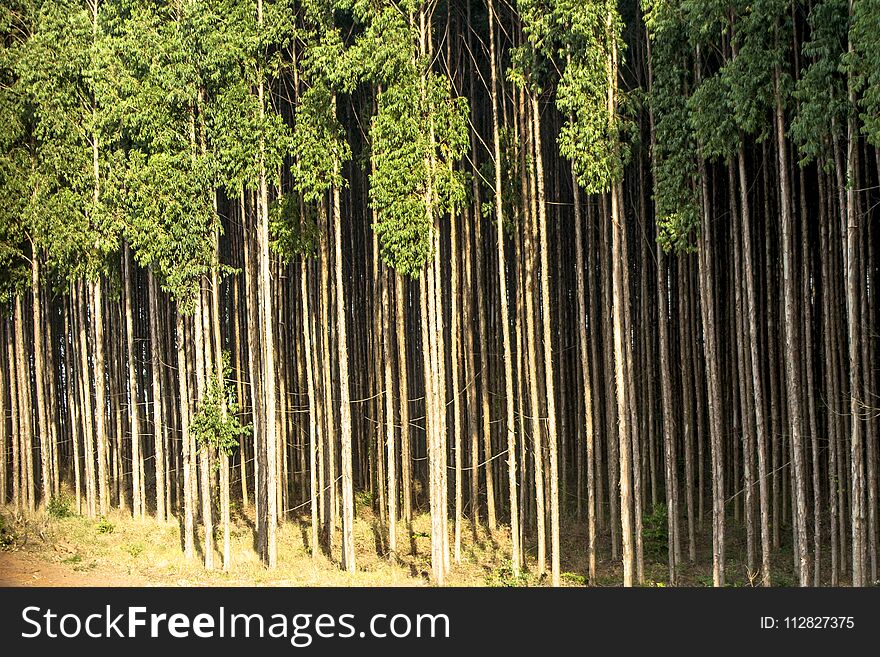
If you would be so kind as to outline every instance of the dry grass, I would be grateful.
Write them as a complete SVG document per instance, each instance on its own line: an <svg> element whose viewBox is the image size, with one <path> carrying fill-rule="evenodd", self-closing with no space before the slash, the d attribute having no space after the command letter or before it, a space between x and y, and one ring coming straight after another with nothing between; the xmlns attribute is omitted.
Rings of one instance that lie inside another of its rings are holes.
<svg viewBox="0 0 880 657"><path fill-rule="evenodd" d="M231 566L228 572L221 571L221 553L215 552L215 571L204 570L201 535L197 535L197 557L189 562L183 555L180 526L175 522L160 524L153 519L137 520L124 511L113 511L104 521L77 516L51 517L44 512L30 518L15 515L11 507L0 508L0 518L5 526L0 539L0 583L16 582L8 574L13 553L26 560L27 567L55 568L57 585L259 586L432 586L430 558L430 518L425 512L415 516L411 527L398 523L398 554L392 559L387 553L387 531L369 505L359 497L354 527L357 571L351 575L339 568L341 534L337 530L332 553L311 554L309 516L291 517L278 527L278 565L271 572L262 565L254 547L253 508L234 508L231 532ZM450 586L540 586L549 584L549 575L536 575L534 529L527 530L526 566L519 578L512 575L509 565L510 542L508 528L502 525L491 535L484 525L475 529L466 518L462 528L461 562L453 564L446 583ZM562 585L574 586L585 584L586 564L586 525L570 518L563 523L561 534ZM679 575L679 585L704 586L711 584L711 535L704 531L698 535L696 564L683 563ZM745 569L743 528L731 525L728 531L728 583L734 587L758 584ZM610 560L610 536L606 533L599 538L596 586L620 586L622 579L620 560ZM645 560L645 586L666 586L665 544L661 554ZM774 584L791 585L793 577L788 545L783 547L774 557ZM452 524L450 520L450 551L453 545Z"/></svg>
<svg viewBox="0 0 880 657"><path fill-rule="evenodd" d="M51 564L69 571L75 581L99 579L110 573L127 578L132 584L173 586L430 586L430 518L426 513L414 517L411 530L399 522L397 536L399 553L393 560L386 552L386 530L368 507L359 505L354 528L357 571L351 575L339 567L341 534L337 530L332 554L320 551L313 557L309 546L310 528L308 517L290 519L280 524L277 535L278 566L270 571L263 566L254 547L253 508L237 509L231 526L231 565L228 572L222 572L222 555L215 551L215 570L207 571L203 564L203 534L197 534L197 557L189 562L183 555L180 528L176 522L160 523L151 518L139 521L124 511L113 511L104 519L90 519L80 516L57 518L41 513L29 518L15 515L10 507L0 509L5 524L6 550L26 554L31 562ZM502 572L509 549L509 537L500 529L490 536L484 528L479 528L476 536L469 523L463 527L461 561L453 564L447 582L450 586L481 586L495 583L497 570ZM215 534L222 542L222 532Z"/></svg>

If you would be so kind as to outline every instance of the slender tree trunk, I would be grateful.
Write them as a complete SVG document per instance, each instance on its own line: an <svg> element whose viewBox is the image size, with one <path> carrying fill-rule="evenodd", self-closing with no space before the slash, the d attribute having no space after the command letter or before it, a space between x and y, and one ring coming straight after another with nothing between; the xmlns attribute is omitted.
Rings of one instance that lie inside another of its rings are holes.
<svg viewBox="0 0 880 657"><path fill-rule="evenodd" d="M0 506L5 506L7 503L7 473L9 466L9 457L7 447L7 424L6 401L7 388L6 383L6 378L8 363L4 364L2 351L0 353ZM5 339L8 345L9 340L4 329L2 321L0 321L0 341ZM77 488L77 513L79 513L79 494Z"/></svg>
<svg viewBox="0 0 880 657"><path fill-rule="evenodd" d="M95 517L97 510L97 495L95 471L95 440L93 420L95 416L92 405L89 362L88 335L86 320L86 310L87 302L85 292L86 284L80 280L75 287L76 293L75 307L77 311L79 340L78 349L80 357L79 370L80 393L83 406L84 433L83 438L84 444L86 500L89 518Z"/></svg>
<svg viewBox="0 0 880 657"><path fill-rule="evenodd" d="M33 296L32 312L33 326L33 342L36 400L36 409L35 427L40 447L41 493L43 506L48 505L52 494L52 479L51 474L49 432L45 386L46 378L46 371L43 359L43 343L41 301L40 258L38 247L34 246L31 261L31 273Z"/></svg>
<svg viewBox="0 0 880 657"><path fill-rule="evenodd" d="M304 353L306 364L306 374L309 405L309 477L311 528L310 549L313 559L317 558L319 551L318 535L319 531L318 502L319 493L318 489L317 472L318 465L316 397L315 374L313 362L314 353L312 338L310 308L309 304L308 265L307 259L303 255L300 265L300 274L303 327Z"/></svg>
<svg viewBox="0 0 880 657"><path fill-rule="evenodd" d="M403 512L403 520L407 523L408 532L411 528L412 516L412 465L410 448L411 444L409 414L408 370L406 348L405 301L404 279L396 273L395 278L395 315L400 403L401 459L401 469Z"/></svg>
<svg viewBox="0 0 880 657"><path fill-rule="evenodd" d="M135 357L132 296L133 292L132 278L133 276L130 249L127 244L123 248L123 261L125 332L126 340L129 407L128 411L130 424L132 465L132 512L135 517L144 518L145 510L141 504L143 484L141 478L143 455L141 450L140 429L137 387L137 379Z"/></svg>
<svg viewBox="0 0 880 657"><path fill-rule="evenodd" d="M397 558L397 526L399 493L397 485L397 449L395 437L393 386L393 351L391 327L391 319L392 309L390 304L389 289L393 280L390 271L383 266L382 281L381 315L383 324L382 331L383 344L382 348L384 367L385 428L386 432L385 442L386 457L388 520L389 542L388 546L389 556L392 560Z"/></svg>
<svg viewBox="0 0 880 657"><path fill-rule="evenodd" d="M701 195L701 212L702 222L698 252L699 291L708 391L708 409L710 429L710 451L713 511L713 582L716 587L724 586L725 580L725 560L724 545L725 523L724 472L722 436L722 416L719 369L720 365L716 318L713 235L708 175L700 144L699 149L699 180ZM698 84L701 78L700 65L700 54L698 50L696 75Z"/></svg>
<svg viewBox="0 0 880 657"><path fill-rule="evenodd" d="M559 586L560 581L559 508L559 482L557 444L557 430L555 404L552 345L551 339L552 333L550 305L550 292L548 240L542 148L540 133L540 115L537 97L531 96L534 129L534 146L537 189L538 223L540 247L542 314L542 323L544 334L544 366L547 410L549 458L551 537L551 580L553 586Z"/></svg>
<svg viewBox="0 0 880 657"><path fill-rule="evenodd" d="M451 324L450 359L452 367L453 421L453 441L455 474L454 479L454 533L453 556L455 563L461 563L461 530L463 510L463 464L462 443L463 419L461 396L465 391L461 386L460 366L461 358L459 283L459 272L458 263L460 248L457 229L458 217L453 215L450 222L450 250ZM386 361L390 376L390 348L386 352ZM389 485L389 496L393 487ZM387 298L385 305L387 309Z"/></svg>
<svg viewBox="0 0 880 657"><path fill-rule="evenodd" d="M543 465L543 441L541 423L541 407L539 401L540 386L537 353L537 339L535 305L536 294L534 282L535 260L534 242L537 222L537 176L534 169L534 157L529 155L530 174L529 197L530 204L529 225L525 232L526 274L525 288L527 328L527 360L529 373L529 401L533 442L534 475L536 499L535 513L537 536L537 574L544 574L546 566L546 514L545 510L546 500L544 481L545 477ZM530 152L534 153L535 143L535 132L534 115L531 111L531 100L529 99L528 124L530 128L529 143Z"/></svg>
<svg viewBox="0 0 880 657"><path fill-rule="evenodd" d="M508 479L511 526L511 560L514 576L518 576L521 564L519 540L517 485L517 470L513 382L513 357L511 346L504 240L504 222L502 184L502 163L498 105L498 81L495 36L495 9L494 0L489 0L488 8L489 20L491 85L490 92L492 111L492 130L493 136L495 210L497 233L498 274L501 315L504 366ZM558 554L554 555L554 585L558 585ZM547 259L545 245L542 249L542 268ZM547 328L549 333L549 309L547 309ZM558 507L554 522L558 525ZM558 526L554 527L554 537L558 531ZM545 234L547 228L541 227Z"/></svg>
<svg viewBox="0 0 880 657"><path fill-rule="evenodd" d="M11 405L12 456L13 502L16 512L20 512L26 504L26 492L23 487L21 474L23 466L24 457L21 438L23 434L20 413L22 397L18 392L19 387L17 351L17 343L14 333L14 319L10 319L7 323L7 366L9 374L10 406Z"/></svg>
<svg viewBox="0 0 880 657"><path fill-rule="evenodd" d="M759 488L760 525L761 541L761 576L763 586L770 586L770 557L769 490L766 448L767 440L763 376L760 368L761 360L759 353L760 338L753 258L751 228L751 219L744 147L741 143L738 152L738 168L739 180L744 284L747 310L751 369L751 386L753 394L757 449L757 473Z"/></svg>
<svg viewBox="0 0 880 657"><path fill-rule="evenodd" d="M152 408L154 433L154 457L156 488L156 512L157 520L161 523L165 521L169 510L166 506L165 433L166 427L163 419L162 374L158 301L158 288L154 275L152 267L147 269L147 280L149 299L149 314L151 349L152 386L153 404Z"/></svg>
<svg viewBox="0 0 880 657"><path fill-rule="evenodd" d="M784 360L791 440L790 454L793 465L794 510L793 515L796 520L796 546L798 579L801 586L809 586L809 575L807 541L806 487L803 442L803 412L802 407L799 327L797 322L795 274L792 249L793 245L791 190L784 130L784 111L782 105L780 85L780 73L777 67L774 73L775 99L775 121L780 191L784 302L784 333L786 354Z"/></svg>
<svg viewBox="0 0 880 657"><path fill-rule="evenodd" d="M857 193L859 176L857 161L857 145L859 134L855 114L851 112L847 124L846 155L847 182L846 189L846 244L845 248L846 278L846 293L849 357L851 433L850 440L852 568L852 586L862 586L866 585L865 550L865 520L864 449L862 431L862 404L859 393L861 384L860 333L861 312L859 287L865 283L859 280L860 265L859 258L860 231ZM849 103L852 108L856 105L855 84L850 73L847 78ZM854 0L849 0L849 16L853 15ZM851 39L848 45L849 53L854 52Z"/></svg>
<svg viewBox="0 0 880 657"><path fill-rule="evenodd" d="M211 365L209 360L210 338L207 330L209 309L205 301L205 292L200 289L197 294L196 307L193 325L196 383L195 398L197 413L201 405L205 403L207 395L207 380L210 375ZM211 474L211 447L207 436L201 436L201 444L197 444L198 464L198 478L200 486L202 507L201 511L204 534L203 548L204 554L204 565L207 570L212 570L214 566L214 537ZM199 280L200 287L204 281Z"/></svg>
<svg viewBox="0 0 880 657"><path fill-rule="evenodd" d="M586 329L587 315L587 304L585 288L585 268L583 248L583 234L580 192L573 166L572 179L574 202L575 242L576 258L576 279L578 314L578 343L580 358L581 381L583 396L586 447L588 546L588 580L591 585L595 583L596 575L596 508L594 478L594 438L592 389L590 378L590 355ZM577 488L578 503L583 492L580 483ZM578 467L579 474L582 467Z"/></svg>
<svg viewBox="0 0 880 657"><path fill-rule="evenodd" d="M662 247L658 244L656 248L657 260L658 316L660 345L661 397L663 408L663 436L666 488L668 547L669 585L676 586L677 574L676 552L674 548L677 533L678 505L678 493L675 425L673 415L675 409L673 405L672 376L670 365L669 313L668 302L667 259Z"/></svg>
<svg viewBox="0 0 880 657"><path fill-rule="evenodd" d="M96 407L95 411L98 467L98 496L100 513L105 516L109 510L110 502L109 471L109 455L108 434L105 423L106 417L105 377L104 352L105 351L102 282L100 276L92 285L92 300L94 349Z"/></svg>
<svg viewBox="0 0 880 657"><path fill-rule="evenodd" d="M343 507L342 567L352 574L355 570L354 525L354 503L353 494L350 396L349 395L348 353L345 310L345 293L343 283L342 237L342 224L339 189L335 185L332 190L335 246L335 267L337 338L340 390L340 432L342 445L341 458L341 468Z"/></svg>
<svg viewBox="0 0 880 657"><path fill-rule="evenodd" d="M278 521L277 501L277 449L275 339L273 327L271 269L269 246L269 210L268 185L264 157L265 144L260 141L259 168L258 213L259 218L258 239L260 332L263 352L262 363L262 400L264 417L262 443L259 447L265 463L265 469L257 472L266 482L259 487L266 490L266 506L263 512L265 520L265 535L260 544L262 558L269 569L275 568L277 560L277 548L276 533ZM266 105L263 78L260 70L260 79L257 89L261 121L265 117ZM258 26L263 27L263 0L257 0Z"/></svg>
<svg viewBox="0 0 880 657"><path fill-rule="evenodd" d="M183 468L183 499L184 549L186 560L194 559L195 553L194 522L194 502L192 492L193 466L193 455L190 448L189 413L189 370L186 352L185 319L178 306L176 321L176 332L178 379L180 407L180 423L182 446Z"/></svg>

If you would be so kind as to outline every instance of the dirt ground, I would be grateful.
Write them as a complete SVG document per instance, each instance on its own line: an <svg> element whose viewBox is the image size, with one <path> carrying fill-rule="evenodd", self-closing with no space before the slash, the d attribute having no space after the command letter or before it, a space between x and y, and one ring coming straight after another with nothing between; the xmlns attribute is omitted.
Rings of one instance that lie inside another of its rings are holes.
<svg viewBox="0 0 880 657"><path fill-rule="evenodd" d="M108 568L97 568L88 572L77 572L66 564L49 562L32 553L2 551L0 555L0 587L81 587L104 586L148 586L154 584L146 579L136 574L128 575L121 575Z"/></svg>

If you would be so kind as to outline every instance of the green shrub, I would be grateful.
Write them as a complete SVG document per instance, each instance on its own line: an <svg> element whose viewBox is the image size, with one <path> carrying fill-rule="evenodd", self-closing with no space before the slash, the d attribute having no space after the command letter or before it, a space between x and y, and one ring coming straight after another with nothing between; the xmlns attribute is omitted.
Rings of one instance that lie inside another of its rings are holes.
<svg viewBox="0 0 880 657"><path fill-rule="evenodd" d="M106 519L106 517L102 516L99 521L96 528L99 534L109 534L113 532L114 528L113 524Z"/></svg>
<svg viewBox="0 0 880 657"><path fill-rule="evenodd" d="M530 585L531 579L529 575L526 571L521 569L519 575L514 574L511 560L505 560L502 564L493 571L486 579L487 585L498 587L522 587Z"/></svg>
<svg viewBox="0 0 880 657"><path fill-rule="evenodd" d="M644 554L652 558L656 559L664 557L668 551L668 521L667 508L665 504L656 504L653 508L651 513L643 517L642 536Z"/></svg>
<svg viewBox="0 0 880 657"><path fill-rule="evenodd" d="M124 551L128 553L132 557L136 559L144 552L145 548L144 543L137 542L135 543L127 544L123 547Z"/></svg>
<svg viewBox="0 0 880 657"><path fill-rule="evenodd" d="M570 572L562 572L561 575L561 579L565 580L579 586L586 586L586 578L582 575L576 573Z"/></svg>
<svg viewBox="0 0 880 657"><path fill-rule="evenodd" d="M71 499L65 494L59 495L61 496L51 498L47 505L47 511L49 516L55 518L66 518L74 515L71 506Z"/></svg>
<svg viewBox="0 0 880 657"><path fill-rule="evenodd" d="M6 528L4 518L0 515L0 549L7 549L14 543L15 535Z"/></svg>
<svg viewBox="0 0 880 657"><path fill-rule="evenodd" d="M374 500L373 494L370 491L366 490L365 491L357 492L355 495L355 500L356 508L372 508Z"/></svg>

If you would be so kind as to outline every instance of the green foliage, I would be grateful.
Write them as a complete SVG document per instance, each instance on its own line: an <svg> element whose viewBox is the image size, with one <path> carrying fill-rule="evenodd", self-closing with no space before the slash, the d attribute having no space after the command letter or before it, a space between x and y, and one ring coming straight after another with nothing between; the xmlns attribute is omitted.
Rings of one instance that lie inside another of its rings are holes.
<svg viewBox="0 0 880 657"><path fill-rule="evenodd" d="M732 45L737 51L732 60L725 62L720 71L728 96L726 103L738 129L756 137L759 142L769 135L770 114L774 101L773 71L776 66L780 67L783 104L787 100L789 81L783 63L788 40L784 34L778 35L774 28L778 22L783 31L787 23L787 3L773 0L751 3L740 0L735 5L737 13ZM727 10L723 5L715 12L717 16L726 23ZM725 122L721 130L729 130L729 125ZM711 41L703 47L707 49L712 48ZM715 40L723 38L720 33Z"/></svg>
<svg viewBox="0 0 880 657"><path fill-rule="evenodd" d="M646 1L646 20L652 45L653 83L649 100L655 118L654 173L654 198L658 228L658 240L664 249L670 251L690 251L693 247L694 239L699 227L699 215L696 185L697 176L696 143L690 123L686 91L692 83L692 76L688 66L691 47L688 28L680 13L659 0Z"/></svg>
<svg viewBox="0 0 880 657"><path fill-rule="evenodd" d="M780 572L776 570L771 573L771 586L776 587L792 587L797 586L796 580L788 573Z"/></svg>
<svg viewBox="0 0 880 657"><path fill-rule="evenodd" d="M495 568L490 575L485 579L488 586L503 587L526 587L531 585L532 579L527 571L521 569L518 575L514 574L512 561L505 559L502 564Z"/></svg>
<svg viewBox="0 0 880 657"><path fill-rule="evenodd" d="M223 388L215 375L210 377L204 397L199 402L190 426L191 432L198 445L206 445L218 450L222 454L228 456L239 443L239 437L250 433L251 425L241 425L238 418L239 409L236 397L235 387L232 382L229 353L224 350L222 368Z"/></svg>
<svg viewBox="0 0 880 657"><path fill-rule="evenodd" d="M320 234L317 221L317 208L312 204L308 204L298 195L285 193L271 203L269 215L270 247L287 263L296 255L304 254L311 255L316 251L319 242Z"/></svg>
<svg viewBox="0 0 880 657"><path fill-rule="evenodd" d="M702 81L687 101L687 111L690 124L696 139L702 147L702 154L707 159L729 159L735 151L739 136L737 126L735 122L736 110L730 83L730 76L726 74L726 67L722 71L713 75Z"/></svg>
<svg viewBox="0 0 880 657"><path fill-rule="evenodd" d="M68 559L70 559L69 563L73 565L73 570L79 572L89 572L97 567L97 561L93 559L86 563L80 555L73 555Z"/></svg>
<svg viewBox="0 0 880 657"><path fill-rule="evenodd" d="M519 145L515 141L516 136L513 130L507 126L500 126L499 134L501 150L502 170L502 201L505 230L511 233L515 228L518 214L521 206L522 196L520 161L518 154ZM494 218L495 209L494 170L494 163L490 161L484 161L480 167L479 179L484 191L481 209L482 216Z"/></svg>
<svg viewBox="0 0 880 657"><path fill-rule="evenodd" d="M292 169L294 184L307 202L319 201L325 192L333 186L342 187L344 183L340 168L351 156L344 130L336 116L336 107L333 101L333 91L325 80L316 80L301 97L296 111L292 150L297 154Z"/></svg>
<svg viewBox="0 0 880 657"><path fill-rule="evenodd" d="M551 33L558 42L559 56L566 64L557 88L556 106L567 119L560 132L558 140L561 154L572 161L579 183L587 193L607 192L615 182L621 179L628 152L623 143L623 134L630 129L618 105L625 103L624 96L617 88L617 81L613 76L612 62L624 48L622 36L623 24L614 2L585 3L572 0L557 0L550 15L554 28ZM609 94L614 97L614 111L609 104Z"/></svg>
<svg viewBox="0 0 880 657"><path fill-rule="evenodd" d="M705 587L714 587L714 582L712 575L696 575L696 582L698 586Z"/></svg>
<svg viewBox="0 0 880 657"><path fill-rule="evenodd" d="M562 580L566 581L578 586L586 586L587 582L586 578L582 575L577 573L569 572L562 572L560 576Z"/></svg>
<svg viewBox="0 0 880 657"><path fill-rule="evenodd" d="M878 29L878 16L880 16L880 0L861 0L854 3L850 34L853 51L847 62L849 70L853 78L854 92L859 94L858 106L863 124L862 130L869 142L880 148L880 29Z"/></svg>
<svg viewBox="0 0 880 657"><path fill-rule="evenodd" d="M815 160L825 160L826 166L830 166L833 161L833 141L845 133L847 106L845 79L842 75L845 44L839 36L847 31L848 9L846 0L825 0L814 5L809 13L810 39L802 45L802 53L808 60L794 90L797 106L791 125L791 133L800 151L802 164Z"/></svg>
<svg viewBox="0 0 880 657"><path fill-rule="evenodd" d="M135 543L130 543L123 546L123 550L133 558L136 559L144 552L145 548L144 544L140 542L133 542Z"/></svg>
<svg viewBox="0 0 880 657"><path fill-rule="evenodd" d="M366 508L372 508L374 503L374 496L370 490L364 490L359 492L355 494L355 504L357 509Z"/></svg>
<svg viewBox="0 0 880 657"><path fill-rule="evenodd" d="M108 534L113 533L114 529L114 525L104 516L101 516L96 526L96 531L100 534Z"/></svg>
<svg viewBox="0 0 880 657"><path fill-rule="evenodd" d="M205 189L210 189L212 176L205 160L201 158L194 159L184 153L159 153L147 154L133 150L128 156L127 195L128 210L139 219L126 234L139 262L144 265L152 264L160 274L163 289L174 295L186 313L193 308L201 277L209 273L213 262L213 236L218 220L213 210L211 199L203 193Z"/></svg>
<svg viewBox="0 0 880 657"><path fill-rule="evenodd" d="M120 131L127 144L118 166L108 172L107 188L120 191L107 201L124 220L121 231L141 265L153 265L164 289L175 297L183 313L192 311L201 278L209 272L213 263L213 234L220 224L213 207L214 195L223 167L210 143L214 115L206 108L213 96L221 93L229 76L222 58L213 50L212 34L229 37L232 31L219 17L223 2L200 0L180 6L179 11L164 3L135 2L122 14L112 40L120 65L119 103L125 110L118 118ZM229 38L230 52L240 53L241 46Z"/></svg>
<svg viewBox="0 0 880 657"><path fill-rule="evenodd" d="M47 505L47 512L50 517L57 518L66 518L74 515L71 505L71 500L69 496L64 493L59 496L51 498Z"/></svg>
<svg viewBox="0 0 880 657"><path fill-rule="evenodd" d="M104 128L105 87L113 69L102 30L92 31L91 14L85 5L71 0L51 2L10 2L0 12L0 130L0 280L0 296L8 298L28 287L23 272L27 260L35 256L47 260L45 270L60 278L82 275L93 276L105 268L107 256L116 250L115 221L96 193L95 167L107 166L103 156L94 163L91 145ZM115 147L104 140L106 152L112 153Z"/></svg>
<svg viewBox="0 0 880 657"><path fill-rule="evenodd" d="M468 144L467 120L468 108L465 98L454 97L448 78L433 72L419 55L417 34L392 7L382 10L368 35L385 39L388 57L393 47L400 65L393 80L384 72L381 79L387 84L378 100L378 110L371 123L372 169L370 176L370 200L378 216L374 228L379 238L383 261L404 275L416 277L431 257L435 219L453 211L465 201L466 194L463 176L454 169L453 163L461 157ZM376 73L369 66L364 74Z"/></svg>
<svg viewBox="0 0 880 657"><path fill-rule="evenodd" d="M790 4L784 0L760 0L756 2L717 0L674 2L667 0L642 0L651 46L653 81L649 101L655 117L654 194L658 225L658 240L666 250L691 251L700 227L698 192L698 157L713 160L731 158L747 134L760 141L768 137L771 113L775 107L776 79L778 73L780 99L784 110L791 93L792 82L786 70L791 27Z"/></svg>
<svg viewBox="0 0 880 657"><path fill-rule="evenodd" d="M643 549L645 554L655 559L659 559L665 556L668 550L668 523L667 508L665 504L655 504L651 513L643 517L642 528Z"/></svg>

